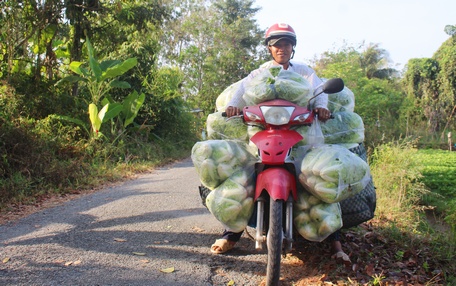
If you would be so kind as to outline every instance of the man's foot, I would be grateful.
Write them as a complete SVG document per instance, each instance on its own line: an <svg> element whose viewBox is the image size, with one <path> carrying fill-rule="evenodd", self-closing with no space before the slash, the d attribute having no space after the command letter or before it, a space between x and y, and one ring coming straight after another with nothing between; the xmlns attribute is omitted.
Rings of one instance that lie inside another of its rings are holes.
<svg viewBox="0 0 456 286"><path fill-rule="evenodd" d="M215 254L221 254L225 253L233 248L236 242L230 241L226 239L217 239L215 243L211 246L211 252Z"/></svg>
<svg viewBox="0 0 456 286"><path fill-rule="evenodd" d="M331 256L332 259L335 259L338 264L343 264L347 266L351 265L351 261L349 257L345 252L341 251L339 251Z"/></svg>
<svg viewBox="0 0 456 286"><path fill-rule="evenodd" d="M340 242L341 241L335 240L333 241L332 242L332 250L334 254L330 257L333 259L335 259L338 264L351 265L351 261L348 255L342 250L342 246Z"/></svg>

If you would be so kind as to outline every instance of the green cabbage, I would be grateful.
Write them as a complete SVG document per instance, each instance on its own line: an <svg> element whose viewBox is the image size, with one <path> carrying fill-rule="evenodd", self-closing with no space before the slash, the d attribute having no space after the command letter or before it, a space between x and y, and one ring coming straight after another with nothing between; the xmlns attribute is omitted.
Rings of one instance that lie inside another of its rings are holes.
<svg viewBox="0 0 456 286"><path fill-rule="evenodd" d="M212 151L211 158L218 164L231 161L231 160L235 154L234 151L228 141L222 140L220 140L214 147L213 145Z"/></svg>
<svg viewBox="0 0 456 286"><path fill-rule="evenodd" d="M218 220L228 229L235 232L240 232L246 227L251 215L252 215L254 203L253 198L253 180L244 178L253 177L254 167L250 167L245 170L238 171L212 191L209 194L206 199L206 204L209 210L214 216ZM243 182L244 184L238 183Z"/></svg>
<svg viewBox="0 0 456 286"><path fill-rule="evenodd" d="M245 84L245 92L243 98L247 105L255 105L262 102L276 98L276 93L274 88L275 78L268 69L264 70L264 71L257 75Z"/></svg>
<svg viewBox="0 0 456 286"><path fill-rule="evenodd" d="M297 225L302 225L307 224L311 222L311 218L309 214L310 213L304 212L306 211L302 211L299 213L300 214L295 216L294 221Z"/></svg>
<svg viewBox="0 0 456 286"><path fill-rule="evenodd" d="M245 84L245 91L243 98L247 105L255 105L259 103L277 98L285 99L300 105L306 105L309 99L312 97L313 93L311 85L307 80L297 73L291 71L280 69L276 77L274 75L278 70L277 66L272 68L266 69L261 72Z"/></svg>
<svg viewBox="0 0 456 286"><path fill-rule="evenodd" d="M323 124L321 124L321 129L323 133L325 139L325 143L328 144L353 143L360 143L364 141L364 124L362 119L357 113L341 111L333 114L334 118L327 121Z"/></svg>
<svg viewBox="0 0 456 286"><path fill-rule="evenodd" d="M298 177L299 182L310 192L315 196L327 203L336 203L355 195L361 191L368 183L370 179L370 172L368 164L358 156L342 146L336 145L323 145L310 149L302 161L300 168L301 172Z"/></svg>
<svg viewBox="0 0 456 286"><path fill-rule="evenodd" d="M320 242L342 227L342 218L341 209L339 203L326 203L320 200L306 191L304 190L298 190L298 199L294 206L294 218L293 220L297 230L305 239L312 241L316 241Z"/></svg>
<svg viewBox="0 0 456 286"><path fill-rule="evenodd" d="M209 140L197 142L194 146L193 145L191 158L202 183L202 184L212 190L218 186L229 177L238 171L243 170L249 171L248 166L253 166L257 159L247 151L246 144L238 142L226 140Z"/></svg>
<svg viewBox="0 0 456 286"><path fill-rule="evenodd" d="M352 91L346 87L344 87L344 88L341 92L330 94L328 94L328 110L329 110L333 113L341 111L345 111L352 112L354 111L355 103L355 97Z"/></svg>
<svg viewBox="0 0 456 286"><path fill-rule="evenodd" d="M216 167L217 169L218 176L221 181L223 181L230 177L235 171L236 166L234 165L229 164L225 163L221 163Z"/></svg>
<svg viewBox="0 0 456 286"><path fill-rule="evenodd" d="M308 101L313 95L311 86L309 82L300 75L294 72L282 69L278 75L275 84L275 89L280 98L290 101L303 106L307 105Z"/></svg>
<svg viewBox="0 0 456 286"><path fill-rule="evenodd" d="M239 87L242 81L242 80L239 81L229 86L217 97L216 102L216 107L217 111L221 112L225 111L225 109L228 104Z"/></svg>
<svg viewBox="0 0 456 286"><path fill-rule="evenodd" d="M246 189L241 185L237 183L230 179L228 179L216 189L219 193L220 191L220 195L225 198L236 200L236 201L241 202L245 199L247 198L248 194Z"/></svg>
<svg viewBox="0 0 456 286"><path fill-rule="evenodd" d="M211 212L217 219L223 223L228 223L236 219L238 215L242 209L242 205L238 201L220 196L219 197L215 191L210 192L206 199L206 204L208 208Z"/></svg>
<svg viewBox="0 0 456 286"><path fill-rule="evenodd" d="M316 184L314 186L315 193L317 193L319 198L326 202L335 202L338 200L339 194L338 190L338 186L336 183L332 182L327 182L323 181Z"/></svg>
<svg viewBox="0 0 456 286"><path fill-rule="evenodd" d="M243 141L248 141L247 125L244 124L241 118L232 118L227 121L227 118L222 116L222 112L214 112L216 113L209 114L206 122L208 139L212 140L217 139L235 139Z"/></svg>
<svg viewBox="0 0 456 286"><path fill-rule="evenodd" d="M211 159L210 158L203 160L203 161L200 165L199 169L201 170L199 174L201 182L210 189L212 189L218 186L222 181L218 175L217 170L217 168L215 162Z"/></svg>
<svg viewBox="0 0 456 286"><path fill-rule="evenodd" d="M321 150L323 149L321 148L326 148L327 145L322 145L324 146L320 146L309 149L301 163L301 172L307 177L309 177L313 175L313 168L316 163L320 160L320 157L325 155L325 152Z"/></svg>

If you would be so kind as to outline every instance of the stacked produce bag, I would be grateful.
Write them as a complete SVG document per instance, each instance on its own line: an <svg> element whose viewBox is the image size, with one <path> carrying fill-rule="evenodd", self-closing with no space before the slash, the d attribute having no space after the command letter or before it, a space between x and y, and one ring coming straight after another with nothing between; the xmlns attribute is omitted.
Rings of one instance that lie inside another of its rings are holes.
<svg viewBox="0 0 456 286"><path fill-rule="evenodd" d="M203 185L211 190L206 199L206 205L213 215L224 225L226 229L236 232L240 232L246 227L253 210L254 174L253 166L257 159L247 151L242 142L229 140L209 140L197 142L192 149L192 160Z"/></svg>
<svg viewBox="0 0 456 286"><path fill-rule="evenodd" d="M367 163L344 147L337 145L321 145L310 150L303 159L301 165L301 172L299 176L299 181L308 191L321 200L327 203L336 203L353 196L363 190L370 180L370 173Z"/></svg>
<svg viewBox="0 0 456 286"><path fill-rule="evenodd" d="M302 106L306 106L313 94L313 90L309 82L300 75L292 71L284 70L280 67L271 67L273 68L265 69L246 84L243 98L247 105L255 105L268 100L279 98L287 100Z"/></svg>
<svg viewBox="0 0 456 286"><path fill-rule="evenodd" d="M312 127L301 126L296 130L305 137L295 155L300 185L298 193L299 201L295 204L294 221L298 232L305 238L312 241L322 241L343 226L343 202L360 194L372 181L367 162L359 157L351 148L358 148L364 140L364 127L362 119L354 111L354 94L346 87L340 93L328 95L328 107L335 117L321 124L321 132L326 144L310 145L307 137ZM262 129L244 125L241 119L231 119L227 121L221 114L241 83L240 81L226 88L216 100L217 112L209 115L207 121L207 132L209 140L196 143L192 151L192 159L203 185L211 190L205 201L210 212L229 230L236 232L242 231L246 227L253 210L254 174L253 164L257 161L256 148L250 140L253 135ZM246 84L243 98L248 105L253 105L276 98L282 98L306 107L313 93L310 83L297 73L274 67L263 71Z"/></svg>
<svg viewBox="0 0 456 286"><path fill-rule="evenodd" d="M341 209L339 203L327 203L321 200L304 190L300 190L298 193L298 199L294 206L294 223L299 233L308 240L320 242L333 233L342 227Z"/></svg>

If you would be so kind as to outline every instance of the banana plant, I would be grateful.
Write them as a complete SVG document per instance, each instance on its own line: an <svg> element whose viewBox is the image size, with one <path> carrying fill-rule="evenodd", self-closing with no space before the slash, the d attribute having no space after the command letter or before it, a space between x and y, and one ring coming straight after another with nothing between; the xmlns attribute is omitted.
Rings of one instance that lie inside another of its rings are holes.
<svg viewBox="0 0 456 286"><path fill-rule="evenodd" d="M124 61L116 60L109 60L100 62L95 58L93 46L87 37L86 43L88 58L88 63L74 61L70 63L69 69L75 73L60 80L57 84L68 82L71 83L79 82L85 85L89 91L92 100L89 106L89 118L91 123L92 135L96 138L102 135L100 131L102 124L119 116L122 114L123 128L132 123L144 101L145 94L138 95L136 91L132 92L122 103L116 103L109 97L109 93L112 88L132 88L128 82L116 79L137 65L137 58L130 58ZM98 104L102 101L103 107L98 111Z"/></svg>
<svg viewBox="0 0 456 286"><path fill-rule="evenodd" d="M88 55L88 67L87 63L76 61L70 62L69 69L77 75L71 75L66 77L59 81L59 83L68 82L72 83L76 82L80 82L86 85L91 95L92 103L96 104L109 93L112 88L131 88L130 84L125 81L121 81L116 78L124 74L137 65L137 58L130 58L124 61L116 60L107 60L100 63L97 60L94 55L94 51L89 39L86 39L86 44Z"/></svg>
<svg viewBox="0 0 456 286"><path fill-rule="evenodd" d="M117 103L109 103L105 104L99 112L95 104L91 103L89 106L89 118L91 122L92 130L95 137L98 137L102 135L100 130L102 123L106 122L114 118L119 115L123 108L121 104Z"/></svg>

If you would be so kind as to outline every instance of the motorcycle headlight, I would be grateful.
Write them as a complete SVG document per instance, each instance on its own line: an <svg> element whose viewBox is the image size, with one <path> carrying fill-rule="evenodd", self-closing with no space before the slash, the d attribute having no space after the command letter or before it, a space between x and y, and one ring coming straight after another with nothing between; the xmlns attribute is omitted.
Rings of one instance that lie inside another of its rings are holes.
<svg viewBox="0 0 456 286"><path fill-rule="evenodd" d="M266 123L274 125L281 125L288 124L290 120L292 114L295 108L293 107L271 106L261 106L260 108L262 112L265 119Z"/></svg>

